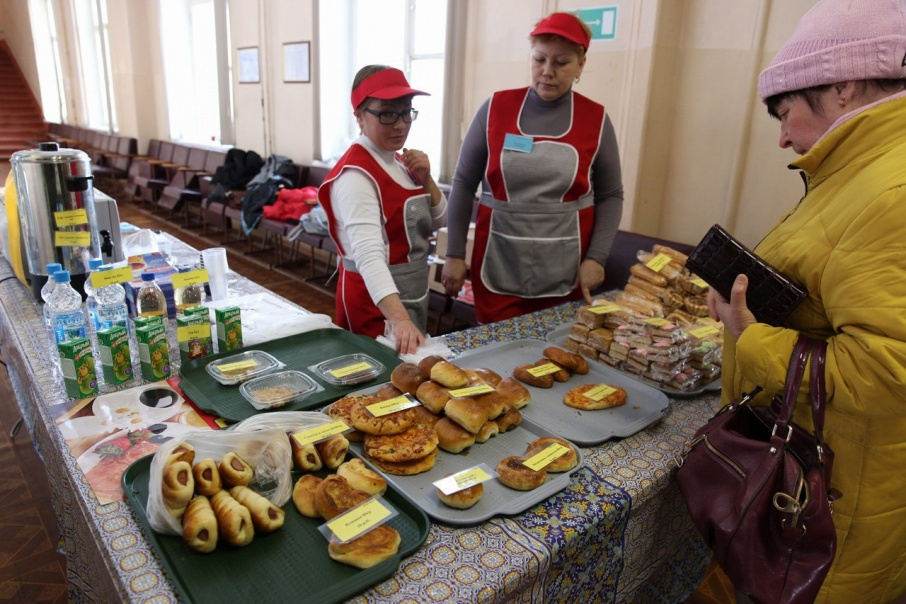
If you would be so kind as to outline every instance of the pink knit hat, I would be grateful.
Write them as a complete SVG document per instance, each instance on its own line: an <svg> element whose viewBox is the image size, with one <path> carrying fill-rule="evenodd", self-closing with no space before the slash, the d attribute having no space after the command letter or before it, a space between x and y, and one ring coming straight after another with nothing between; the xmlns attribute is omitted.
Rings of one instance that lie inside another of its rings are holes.
<svg viewBox="0 0 906 604"><path fill-rule="evenodd" d="M762 101L776 94L845 81L872 79L906 79L906 0L821 0L803 16L792 36L759 76L759 94Z"/></svg>

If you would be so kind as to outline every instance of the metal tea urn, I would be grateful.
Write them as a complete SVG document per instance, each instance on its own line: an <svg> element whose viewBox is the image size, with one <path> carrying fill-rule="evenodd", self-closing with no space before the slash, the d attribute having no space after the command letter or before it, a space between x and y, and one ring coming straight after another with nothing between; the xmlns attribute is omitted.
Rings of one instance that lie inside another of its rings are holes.
<svg viewBox="0 0 906 604"><path fill-rule="evenodd" d="M18 212L23 246L27 260L26 275L35 297L40 299L40 292L48 277L45 265L54 262L60 263L64 269L70 271L72 285L84 295L84 283L89 271L88 260L100 256L100 240L97 229L90 161L89 155L79 150L62 148L55 142L39 144L39 149L15 152L10 159L18 197Z"/></svg>

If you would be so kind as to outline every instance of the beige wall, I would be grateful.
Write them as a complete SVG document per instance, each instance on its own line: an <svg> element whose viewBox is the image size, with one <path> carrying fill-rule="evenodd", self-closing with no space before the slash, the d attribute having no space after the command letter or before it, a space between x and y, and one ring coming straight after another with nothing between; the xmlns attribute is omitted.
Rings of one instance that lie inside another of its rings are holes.
<svg viewBox="0 0 906 604"><path fill-rule="evenodd" d="M795 154L777 147L778 129L756 97L756 76L791 33L800 16L813 4L813 0L572 0L452 0L466 3L465 51L454 60L462 61L462 83L454 89L461 95L462 115L451 116L462 135L476 109L494 90L529 85L529 32L536 21L551 11L611 5L618 6L617 38L610 41L593 41L577 91L605 105L615 127L620 147L626 198L622 228L687 243L696 243L712 223L719 222L753 246L781 213L798 199L803 189L796 174L785 169ZM315 0L235 0L229 3L232 46L235 145L264 153L279 153L305 164L314 159L316 93ZM143 146L150 137L168 137L160 53L150 52L160 35L156 0L109 0L116 97L121 131L138 135ZM28 57L29 36L9 32L27 22L27 0L4 0L0 5L0 25L30 80L38 81ZM312 84L283 83L283 43L313 40ZM236 48L258 46L261 60L261 83L237 84Z"/></svg>

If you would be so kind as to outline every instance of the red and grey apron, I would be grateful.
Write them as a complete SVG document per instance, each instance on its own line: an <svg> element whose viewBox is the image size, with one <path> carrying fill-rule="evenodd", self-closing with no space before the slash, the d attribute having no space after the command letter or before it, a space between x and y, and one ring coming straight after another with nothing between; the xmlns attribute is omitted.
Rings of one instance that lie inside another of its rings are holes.
<svg viewBox="0 0 906 604"><path fill-rule="evenodd" d="M470 269L476 308L476 318L483 323L506 319L581 297L581 291L573 288L581 262L588 248L594 225L594 201L590 181L591 165L598 151L604 120L604 107L576 93L572 93L570 128L560 136L534 136L520 131L519 120L529 88L496 92L491 99L488 114L488 163L485 176L491 190L482 193L477 215L475 242ZM520 144L505 143L508 134L517 138Z"/></svg>
<svg viewBox="0 0 906 604"><path fill-rule="evenodd" d="M359 169L374 183L380 203L389 270L404 305L412 320L422 331L426 330L428 305L428 238L431 233L430 196L422 186L414 184L411 188L400 185L381 166L366 147L354 143L330 172L319 190L319 199L328 217L329 232L339 252L339 278L336 295L336 324L353 332L374 337L383 334L385 329L384 317L369 294L362 276L357 270L349 251L343 249L336 231L338 227L331 207L330 184L346 169Z"/></svg>

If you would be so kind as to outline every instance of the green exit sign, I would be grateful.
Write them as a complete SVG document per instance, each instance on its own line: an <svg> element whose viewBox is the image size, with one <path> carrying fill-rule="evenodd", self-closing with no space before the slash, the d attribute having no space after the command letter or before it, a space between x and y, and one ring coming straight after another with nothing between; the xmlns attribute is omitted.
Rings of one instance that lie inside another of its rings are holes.
<svg viewBox="0 0 906 604"><path fill-rule="evenodd" d="M588 25L592 33L592 39L610 40L616 38L617 10L617 6L605 6L607 7L588 8L576 10L576 15Z"/></svg>

